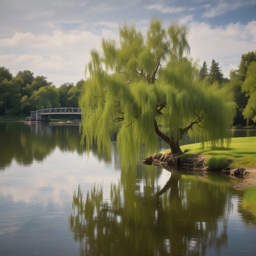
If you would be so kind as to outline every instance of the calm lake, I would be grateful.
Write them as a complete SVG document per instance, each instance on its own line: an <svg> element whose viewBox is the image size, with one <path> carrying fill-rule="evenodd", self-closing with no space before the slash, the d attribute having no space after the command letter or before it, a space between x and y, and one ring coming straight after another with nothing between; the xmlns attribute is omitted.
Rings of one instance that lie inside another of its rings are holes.
<svg viewBox="0 0 256 256"><path fill-rule="evenodd" d="M256 221L254 217L243 210L240 204L244 193L231 187L238 180L212 173L198 176L189 173L173 174L159 167L143 166L139 161L133 168L121 169L121 158L117 151L115 142L112 143L112 156L99 155L95 145L88 155L80 143L79 125L65 125L35 123L31 125L19 122L0 122L0 255L119 255L256 255ZM233 137L256 136L256 131L233 131ZM189 143L189 139L184 139L183 144ZM159 150L163 149L162 144Z"/></svg>

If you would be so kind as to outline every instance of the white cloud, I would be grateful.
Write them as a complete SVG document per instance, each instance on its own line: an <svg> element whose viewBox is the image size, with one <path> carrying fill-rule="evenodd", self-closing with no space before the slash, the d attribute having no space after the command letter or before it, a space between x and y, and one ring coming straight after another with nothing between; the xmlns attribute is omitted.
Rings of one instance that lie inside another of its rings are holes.
<svg viewBox="0 0 256 256"><path fill-rule="evenodd" d="M16 33L13 37L9 38L0 39L0 51L2 52L0 56L0 66L4 66L9 69L15 75L20 70L28 69L35 73L35 75L44 75L57 86L59 86L65 82L73 82L75 83L82 78L84 78L84 72L85 66L88 62L90 57L89 53L92 48L99 48L101 43L102 36L115 36L115 34L107 30L102 30L101 34L97 35L87 31L77 31L77 30L66 32L59 30L55 30L52 35L47 35L45 34L37 36L31 33Z"/></svg>
<svg viewBox="0 0 256 256"><path fill-rule="evenodd" d="M15 76L18 71L27 69L32 71L36 75L41 75L45 76L57 86L65 82L71 82L75 83L82 78L84 78L84 69L90 58L90 50L93 48L100 49L101 41L102 36L118 39L118 35L116 31L116 23L100 22L95 24L104 26L109 29L98 30L94 33L86 30L81 31L77 30L68 31L56 30L50 35L46 34L36 35L32 33L15 33L12 37L0 39L0 66L4 66L9 69ZM236 67L239 63L242 54L247 52L256 50L256 21L252 21L245 25L238 23L234 24L230 24L224 27L212 27L206 23L200 23L194 22L192 16L184 16L183 22L191 21L190 28L189 42L191 47L191 55L195 58L199 58L202 62L206 60L209 67L213 58L219 62L223 72L227 77L230 69ZM143 22L137 24L141 30L145 32L147 28Z"/></svg>
<svg viewBox="0 0 256 256"><path fill-rule="evenodd" d="M213 59L220 63L220 67L222 70L225 76L228 76L230 70L238 67L241 57L241 55L249 51L256 51L256 21L252 21L245 25L239 23L235 24L230 24L225 27L220 27L212 28L209 24L203 23L190 23L190 30L189 41L191 48L191 53L192 57L196 58L201 60L201 62L206 61L209 68Z"/></svg>
<svg viewBox="0 0 256 256"><path fill-rule="evenodd" d="M193 15L186 15L188 16L181 17L179 20L182 24L186 24L193 21Z"/></svg>
<svg viewBox="0 0 256 256"><path fill-rule="evenodd" d="M256 3L254 0L252 1L234 1L226 2L222 0L221 0L216 4L216 6L211 7L213 6L209 4L204 6L208 10L201 16L204 17L209 18L217 16L225 13L231 11L233 11L242 7L250 5L255 5Z"/></svg>
<svg viewBox="0 0 256 256"><path fill-rule="evenodd" d="M0 55L0 63L4 63L3 67L4 66L10 69L11 73L15 75L21 70L29 70L33 72L35 76L41 75L46 76L48 81L53 82L57 87L66 82L71 82L75 83L84 77L84 72L85 62L87 58L89 61L89 53L79 58L75 58L71 60L64 59L57 55L53 55L50 57L44 57L40 55L26 55L28 54L21 55L17 55L13 54L9 55Z"/></svg>
<svg viewBox="0 0 256 256"><path fill-rule="evenodd" d="M55 30L52 35L43 34L37 36L31 33L15 33L14 37L0 39L0 48L13 49L11 48L20 49L25 49L30 52L41 50L46 51L44 52L54 53L62 51L62 52L71 53L75 50L75 51L82 50L88 50L88 47L95 45L95 41L99 41L99 36L92 33L88 31L82 31L74 30L66 32L59 30Z"/></svg>
<svg viewBox="0 0 256 256"><path fill-rule="evenodd" d="M145 6L146 9L152 10L156 10L162 13L174 13L181 12L185 11L185 8L183 7L169 7L159 4L154 4L156 5Z"/></svg>

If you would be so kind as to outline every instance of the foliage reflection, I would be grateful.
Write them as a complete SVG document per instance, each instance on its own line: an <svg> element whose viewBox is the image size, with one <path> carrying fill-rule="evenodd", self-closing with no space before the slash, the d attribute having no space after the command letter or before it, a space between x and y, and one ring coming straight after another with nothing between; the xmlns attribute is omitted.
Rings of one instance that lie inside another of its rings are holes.
<svg viewBox="0 0 256 256"><path fill-rule="evenodd" d="M74 239L80 243L80 255L198 255L206 255L206 251L212 249L218 254L222 247L228 247L227 220L232 207L231 198L231 187L227 179L220 176L212 175L203 177L173 173L164 187L160 189L157 183L157 179L160 172L156 170L146 170L144 166L138 166L138 170L122 172L119 184L111 184L110 203L103 199L103 187L95 185L84 199L81 187L79 186L73 197L72 211L69 221L70 228L74 234ZM138 180L138 173L142 174L142 178Z"/></svg>
<svg viewBox="0 0 256 256"><path fill-rule="evenodd" d="M85 147L81 145L81 136L79 132L79 126L72 125L68 126L60 125L53 126L42 123L32 123L29 125L22 123L17 123L8 122L4 123L0 123L0 144L3 150L1 151L0 158L0 170L11 164L11 163L14 158L19 165L28 165L32 164L34 160L38 161L42 161L58 147L61 151L67 151L76 152L81 156L85 151ZM101 160L103 159L106 163L111 160L105 155L101 154L97 155L97 148L95 144L90 151Z"/></svg>

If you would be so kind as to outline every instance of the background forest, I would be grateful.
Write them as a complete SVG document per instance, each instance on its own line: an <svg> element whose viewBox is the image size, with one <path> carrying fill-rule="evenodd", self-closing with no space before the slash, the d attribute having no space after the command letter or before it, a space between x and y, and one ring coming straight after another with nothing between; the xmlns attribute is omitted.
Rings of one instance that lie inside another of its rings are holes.
<svg viewBox="0 0 256 256"><path fill-rule="evenodd" d="M78 99L83 87L83 85L85 82L83 79L79 81L75 85L72 83L64 83L58 89L50 82L48 82L46 77L42 76L34 77L33 72L29 71L30 70L19 71L17 75L13 76L8 69L4 67L0 67L0 116L24 116L30 115L30 111L33 111L39 109L43 106L44 108L65 107L78 107Z"/></svg>
<svg viewBox="0 0 256 256"><path fill-rule="evenodd" d="M85 80L82 79L75 84L72 83L65 83L57 88L43 76L34 77L33 72L28 70L20 71L14 77L6 67L0 67L0 116L25 116L30 115L30 111L39 109L43 106L44 108L59 107L78 107L79 97L84 88ZM249 125L256 121L256 51L254 52L249 52L242 55L238 69L230 71L229 78L224 77L218 62L213 59L209 68L208 69L207 64L205 61L200 70L200 80L207 79L209 84L209 85L218 83L219 88L220 87L228 86L234 94L234 99L237 105L237 113L234 121L234 125Z"/></svg>
<svg viewBox="0 0 256 256"><path fill-rule="evenodd" d="M207 67L207 63L204 62L200 70L200 80L208 79L209 84L218 83L218 87L228 86L234 94L234 100L237 105L236 116L234 120L234 125L246 125L253 124L253 122L256 122L256 51L243 54L241 57L240 63L237 70L231 70L229 74L229 78L224 78L221 70L218 63L213 59L209 70Z"/></svg>

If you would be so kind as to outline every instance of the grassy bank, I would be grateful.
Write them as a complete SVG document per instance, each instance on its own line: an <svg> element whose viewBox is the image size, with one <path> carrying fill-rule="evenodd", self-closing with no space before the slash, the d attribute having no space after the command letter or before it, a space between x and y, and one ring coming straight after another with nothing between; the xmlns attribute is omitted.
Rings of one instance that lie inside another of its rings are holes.
<svg viewBox="0 0 256 256"><path fill-rule="evenodd" d="M207 164L210 166L215 167L216 165L220 165L220 167L225 167L228 159L232 159L235 161L229 165L231 168L242 167L252 168L256 168L256 137L244 137L242 138L233 138L231 144L229 148L222 148L212 149L206 145L204 149L202 149L202 144L198 143L181 146L182 151L189 150L182 157L186 158L188 156L192 154L200 154L204 155L209 159ZM166 150L165 152L171 152Z"/></svg>
<svg viewBox="0 0 256 256"><path fill-rule="evenodd" d="M255 217L256 217L256 187L250 187L245 190L245 193L241 204L244 209L249 212Z"/></svg>
<svg viewBox="0 0 256 256"><path fill-rule="evenodd" d="M181 147L183 151L186 149L190 151L185 154L202 154L208 157L209 161L215 158L217 161L221 162L225 159L233 159L234 161L230 166L231 168L240 167L245 167L256 168L256 137L244 137L242 138L233 138L231 143L230 148L224 148L226 149L219 148L214 150L209 147L205 147L203 150L201 143L192 144L190 145L186 145Z"/></svg>

